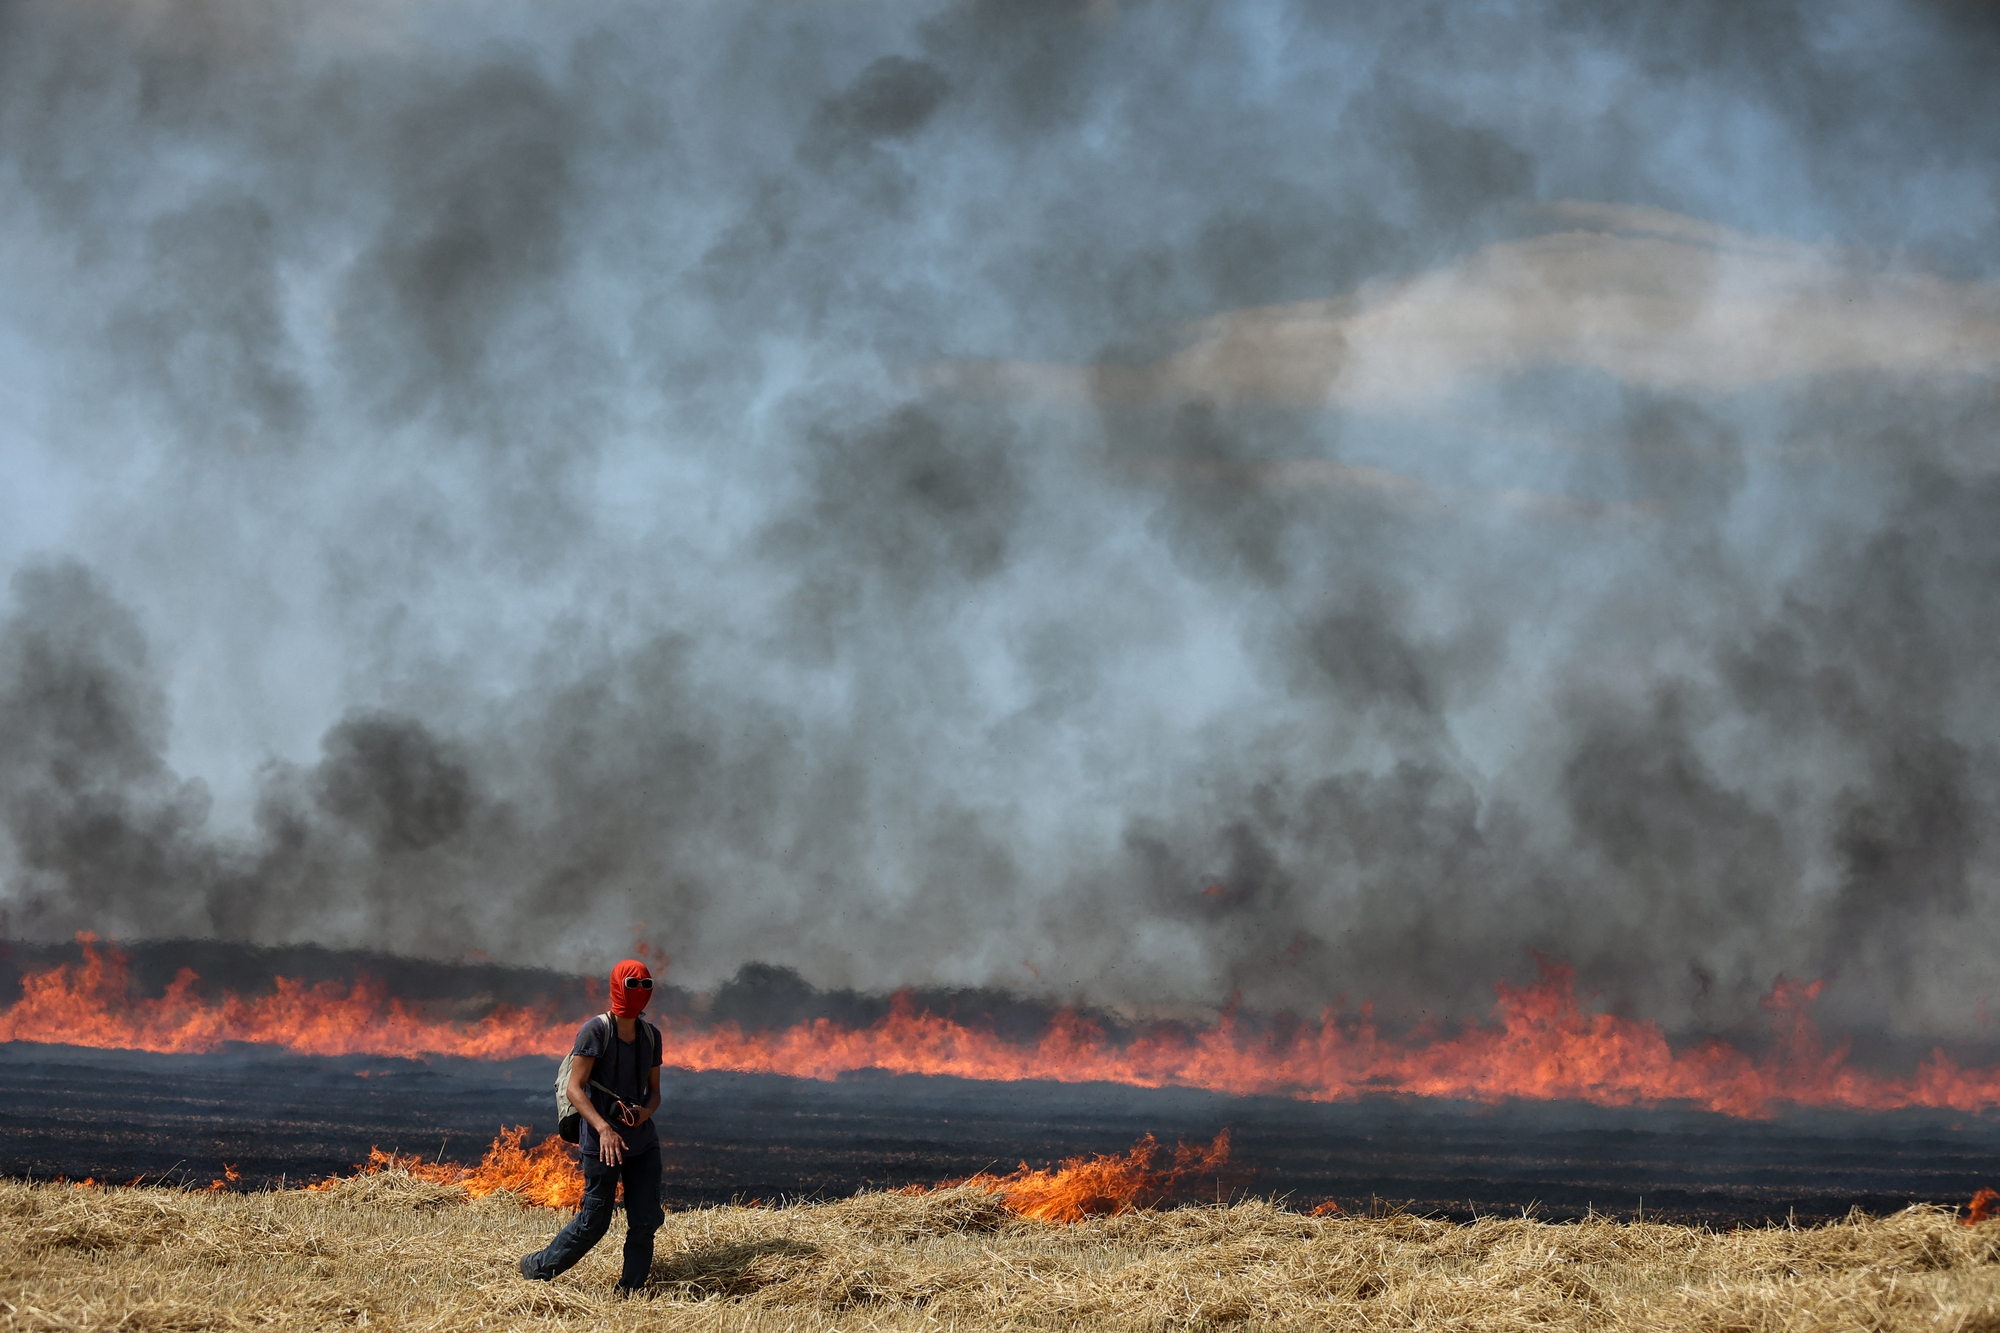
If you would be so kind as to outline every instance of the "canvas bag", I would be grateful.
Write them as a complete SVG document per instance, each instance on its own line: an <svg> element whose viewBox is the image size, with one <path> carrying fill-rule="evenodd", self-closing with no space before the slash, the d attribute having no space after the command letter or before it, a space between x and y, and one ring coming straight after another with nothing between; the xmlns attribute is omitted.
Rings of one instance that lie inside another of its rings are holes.
<svg viewBox="0 0 2000 1333"><path fill-rule="evenodd" d="M580 1111L573 1106L567 1094L576 1053L574 1049L561 1060L555 1090L559 1137L570 1144L579 1142L582 1119ZM650 1027L643 1019L636 1019L635 1034L646 1054L641 1066L642 1070L652 1068L654 1053L651 1048ZM604 1024L600 1049L605 1054L609 1053L611 1043L616 1037L615 1018L607 1012L591 1020ZM588 1085L616 1099L618 1095L592 1078Z"/></svg>

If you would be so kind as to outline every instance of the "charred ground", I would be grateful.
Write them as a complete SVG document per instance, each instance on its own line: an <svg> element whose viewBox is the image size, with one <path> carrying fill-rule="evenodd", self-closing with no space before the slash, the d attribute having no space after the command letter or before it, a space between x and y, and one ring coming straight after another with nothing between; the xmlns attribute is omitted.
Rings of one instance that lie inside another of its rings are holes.
<svg viewBox="0 0 2000 1333"><path fill-rule="evenodd" d="M1979 1116L1798 1114L1760 1122L1679 1110L1610 1110L1565 1104L1471 1105L1388 1098L1347 1104L1315 1104L1186 1090L858 1075L824 1083L765 1075L668 1071L666 1083L667 1193L675 1206L848 1194L961 1177L982 1169L1125 1149L1142 1134L1199 1141L1230 1130L1233 1170L1218 1187L1226 1194L1284 1196L1305 1207L1333 1197L1349 1208L1379 1199L1450 1217L1538 1206L1549 1217L1644 1214L1721 1223L1838 1218L1856 1205L1877 1213L1919 1201L1957 1204L2000 1175L2000 1123ZM244 1189L346 1172L374 1146L475 1161L500 1125L531 1124L537 1138L552 1131L549 1059L502 1062L304 1057L249 1047L211 1055L161 1055L13 1043L0 1050L0 1172L15 1177L206 1182L236 1164Z"/></svg>

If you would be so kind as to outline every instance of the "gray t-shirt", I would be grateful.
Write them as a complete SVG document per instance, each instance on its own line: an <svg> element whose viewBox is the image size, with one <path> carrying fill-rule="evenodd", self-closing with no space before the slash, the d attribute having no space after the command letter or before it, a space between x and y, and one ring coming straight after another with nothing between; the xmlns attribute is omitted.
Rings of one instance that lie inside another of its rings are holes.
<svg viewBox="0 0 2000 1333"><path fill-rule="evenodd" d="M615 1020L599 1015L586 1022L576 1035L573 1054L595 1059L589 1081L602 1085L630 1104L643 1106L649 1095L650 1070L662 1064L659 1030L639 1018L633 1043L618 1039ZM614 1098L586 1085L597 1111L620 1133L631 1155L656 1147L660 1139L653 1118L634 1129L616 1119ZM580 1125L579 1149L584 1155L595 1157L600 1149L597 1132L586 1118ZM603 1048L607 1034L610 1038L608 1052Z"/></svg>

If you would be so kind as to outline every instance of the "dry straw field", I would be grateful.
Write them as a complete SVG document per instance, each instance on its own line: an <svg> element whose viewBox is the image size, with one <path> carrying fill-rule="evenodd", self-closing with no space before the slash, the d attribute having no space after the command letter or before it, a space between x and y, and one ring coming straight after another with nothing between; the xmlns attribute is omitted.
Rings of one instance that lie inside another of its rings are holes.
<svg viewBox="0 0 2000 1333"><path fill-rule="evenodd" d="M647 1298L614 1298L618 1229L581 1267L551 1285L518 1277L516 1256L545 1242L562 1216L501 1193L481 1198L392 1169L342 1182L326 1192L207 1193L0 1182L0 1327L8 1330L334 1328L732 1329L1249 1326L1315 1328L1754 1330L2000 1330L2000 1223L1963 1226L1951 1211L1927 1208L1816 1229L1714 1232L1671 1225L1592 1222L1555 1225L1498 1216L1462 1226L1413 1216L1311 1218L1264 1202L1126 1213L1065 1224L1025 1219L978 1185L791 1207L718 1207L669 1216Z"/></svg>

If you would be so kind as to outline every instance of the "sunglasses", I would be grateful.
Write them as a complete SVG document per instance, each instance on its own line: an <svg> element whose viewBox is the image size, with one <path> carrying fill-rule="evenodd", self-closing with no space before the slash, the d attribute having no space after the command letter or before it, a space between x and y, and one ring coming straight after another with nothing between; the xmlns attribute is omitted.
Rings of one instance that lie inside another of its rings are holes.
<svg viewBox="0 0 2000 1333"><path fill-rule="evenodd" d="M624 986L628 989L638 989L650 991L653 987L653 980L649 978L629 977L624 980Z"/></svg>

